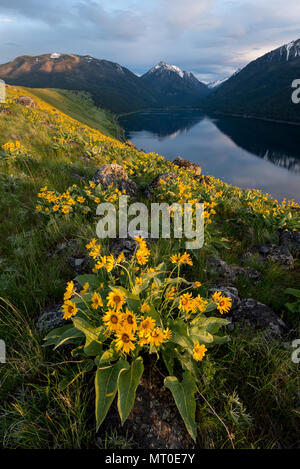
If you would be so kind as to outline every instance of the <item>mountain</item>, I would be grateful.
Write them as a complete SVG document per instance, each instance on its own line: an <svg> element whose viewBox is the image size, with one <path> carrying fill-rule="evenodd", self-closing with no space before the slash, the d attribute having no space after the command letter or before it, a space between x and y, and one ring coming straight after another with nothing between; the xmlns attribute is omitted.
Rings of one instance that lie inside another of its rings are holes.
<svg viewBox="0 0 300 469"><path fill-rule="evenodd" d="M146 73L141 78L148 86L156 96L162 106L193 106L197 107L202 99L208 94L208 89L206 85L201 82L190 72L183 71L178 67L174 65L170 65L162 61L160 63L152 68Z"/></svg>
<svg viewBox="0 0 300 469"><path fill-rule="evenodd" d="M300 105L293 104L291 98L293 90L291 86L294 80L300 78L300 39L299 39L274 50L253 61L214 90L205 101L205 108L210 111L216 111L231 114L236 114L280 120L287 121L300 121Z"/></svg>
<svg viewBox="0 0 300 469"><path fill-rule="evenodd" d="M53 88L86 91L90 92L96 104L117 113L132 111L148 107L155 107L158 103L152 93L144 82L132 72L116 63L105 60L99 60L87 55L62 54L55 53L36 56L22 56L6 64L0 66L0 77L10 84L38 88Z"/></svg>
<svg viewBox="0 0 300 469"><path fill-rule="evenodd" d="M228 77L224 77L226 78L218 80L208 83L207 86L210 89L215 89L222 85L226 81L230 78Z"/></svg>

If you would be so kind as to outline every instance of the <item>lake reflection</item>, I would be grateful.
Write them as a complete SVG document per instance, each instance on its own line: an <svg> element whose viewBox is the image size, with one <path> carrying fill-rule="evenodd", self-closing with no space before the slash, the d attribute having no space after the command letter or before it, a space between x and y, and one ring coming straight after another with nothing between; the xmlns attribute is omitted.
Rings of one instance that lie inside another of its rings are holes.
<svg viewBox="0 0 300 469"><path fill-rule="evenodd" d="M201 165L204 173L213 175L225 181L243 188L257 188L270 193L280 200L285 197L300 201L300 126L278 124L251 119L246 119L230 117L210 117L198 111L192 110L177 110L175 111L151 111L132 114L121 119L120 124L125 128L126 138L131 140L137 147L148 152L156 152L172 160L179 155Z"/></svg>

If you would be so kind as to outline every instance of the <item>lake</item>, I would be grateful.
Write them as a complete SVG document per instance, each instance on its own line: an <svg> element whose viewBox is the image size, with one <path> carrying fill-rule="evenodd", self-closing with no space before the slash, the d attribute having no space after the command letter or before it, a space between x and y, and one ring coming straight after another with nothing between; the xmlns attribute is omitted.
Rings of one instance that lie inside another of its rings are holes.
<svg viewBox="0 0 300 469"><path fill-rule="evenodd" d="M231 184L244 188L256 188L269 193L280 201L285 197L300 202L300 126L286 125L250 119L232 117L208 116L197 110L155 110L131 114L120 119L120 124L125 130L126 139L131 140L138 148L148 152L155 152L171 160L179 156L188 159L201 165L203 173L215 176Z"/></svg>

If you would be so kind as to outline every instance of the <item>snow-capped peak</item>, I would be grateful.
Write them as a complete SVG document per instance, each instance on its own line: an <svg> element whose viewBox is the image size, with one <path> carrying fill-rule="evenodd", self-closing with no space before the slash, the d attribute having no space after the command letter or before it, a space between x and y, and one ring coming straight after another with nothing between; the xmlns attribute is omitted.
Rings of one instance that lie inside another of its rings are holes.
<svg viewBox="0 0 300 469"><path fill-rule="evenodd" d="M59 53L54 52L54 54L53 52L50 56L51 59L56 59L60 58L61 54Z"/></svg>
<svg viewBox="0 0 300 469"><path fill-rule="evenodd" d="M160 62L154 67L149 71L149 73L153 73L155 71L160 70L164 70L172 72L178 74L182 79L184 76L184 72L178 67L174 65L170 65L163 61Z"/></svg>

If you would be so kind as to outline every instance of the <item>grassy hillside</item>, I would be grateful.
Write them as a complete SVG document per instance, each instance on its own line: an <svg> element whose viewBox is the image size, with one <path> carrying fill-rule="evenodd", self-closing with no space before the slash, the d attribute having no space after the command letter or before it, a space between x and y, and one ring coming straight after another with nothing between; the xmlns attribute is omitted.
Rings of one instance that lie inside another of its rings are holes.
<svg viewBox="0 0 300 469"><path fill-rule="evenodd" d="M26 89L32 96L36 96L74 119L100 131L107 136L117 137L117 130L114 121L114 116L108 111L95 106L88 92L82 92L54 89Z"/></svg>
<svg viewBox="0 0 300 469"><path fill-rule="evenodd" d="M36 320L42 312L62 304L66 285L76 276L67 259L88 256L84 273L98 275L98 289L104 301L109 292L108 285L117 285L122 278L122 269L114 266L117 259L110 259L115 270L110 272L108 258L102 259L90 250L90 257L86 246L95 236L96 223L95 210L100 200L116 203L118 198L114 188L105 191L89 183L98 167L105 163L120 163L139 188L138 200L148 203L142 190L158 175L171 170L177 174L176 179L161 186L155 194L156 200L169 202L195 200L205 203L205 246L199 251L190 251L190 261L184 260L181 273L193 293L204 306L211 301L208 291L219 280L208 261L211 256L218 256L231 265L240 265L243 254L258 243L278 243L278 227L291 231L300 229L299 211L293 202L280 203L256 191L243 191L210 176L204 182L194 178L191 171L177 168L161 156L141 152L108 136L112 128L105 114L92 108L92 116L84 106L82 114L79 102L85 98L62 91L30 90L9 86L7 108L12 112L0 114L0 203L2 219L0 230L0 337L5 339L7 350L7 363L0 365L0 444L5 448L131 448L138 444L133 426L121 426L112 409L96 438L95 426L92 360L84 358L81 344L73 353L70 345L56 349L43 347L43 335L36 329ZM267 448L298 447L297 428L297 366L291 360L291 350L279 341L269 341L260 333L243 331L236 327L230 334L230 342L210 348L202 361L187 361L193 373L199 374L197 397L196 427L198 431L197 448ZM288 311L285 305L290 298L285 292L287 287L298 288L300 278L299 259L292 270L287 270L281 265L273 262L261 264L252 260L244 265L258 269L263 278L257 283L243 276L233 281L242 298L251 297L268 305L295 331L298 326L298 314ZM145 275L151 275L163 261L169 269L174 267L169 257L184 250L184 240L160 240L149 245L149 252L143 248L147 266L126 266L138 284ZM146 376L166 374L165 362L143 351ZM14 99L21 95L33 96L38 106L34 110L15 103ZM159 281L148 298L164 298ZM91 325L99 326L99 313L91 308ZM100 253L109 256L108 242L103 240ZM104 268L95 267L95 261L101 261ZM93 128L87 126L88 119L92 119ZM179 272L179 263L177 256L174 261Z"/></svg>

